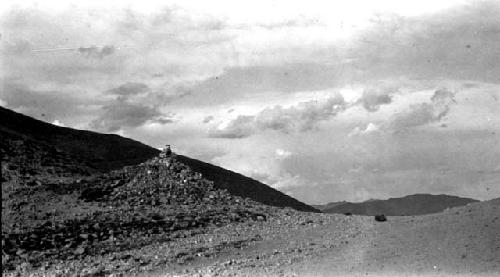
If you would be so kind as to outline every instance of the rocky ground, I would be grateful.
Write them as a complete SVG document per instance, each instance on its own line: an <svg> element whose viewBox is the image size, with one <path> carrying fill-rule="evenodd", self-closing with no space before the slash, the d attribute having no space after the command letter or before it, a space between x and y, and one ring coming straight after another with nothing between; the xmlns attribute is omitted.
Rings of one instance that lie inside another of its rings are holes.
<svg viewBox="0 0 500 277"><path fill-rule="evenodd" d="M195 260L181 272L170 269L161 269L155 276L498 276L500 272L500 198L489 202L471 204L458 208L454 208L438 214L410 217L389 217L387 222L375 222L372 217L311 214L299 214L288 211L281 211L281 216L273 218L263 224L260 232L253 228L244 229L250 236L256 231L262 239L250 242L244 249L231 249L217 258L209 258ZM142 276L154 276L149 273Z"/></svg>
<svg viewBox="0 0 500 277"><path fill-rule="evenodd" d="M176 160L175 156L155 158L137 166L126 167L109 173L69 178L48 174L20 175L18 169L8 165L1 171L6 177L2 185L2 274L26 275L40 271L50 275L62 268L61 274L66 275L70 273L83 274L95 264L111 265L124 262L122 266L101 269L98 274L117 272L130 273L139 270L144 266L188 259L184 252L190 237L205 233L214 228L241 223L251 224L265 221L278 210L252 201L231 195L227 191L215 188L211 182ZM158 256L154 262L140 251L155 245L169 245L170 252ZM228 245L246 243L228 240ZM224 242L214 249L227 247Z"/></svg>
<svg viewBox="0 0 500 277"><path fill-rule="evenodd" d="M104 174L92 174L86 171L68 176L64 170L58 175L44 171L38 174L19 174L18 167L2 166L2 276L9 276L371 276L494 276L500 274L500 199L472 204L431 215L408 217L389 217L387 222L378 222L367 216L349 216L301 212L288 208L276 208L232 195L224 190L218 189L201 175L180 162L174 156L158 157L141 164ZM26 163L16 163L22 167Z"/></svg>

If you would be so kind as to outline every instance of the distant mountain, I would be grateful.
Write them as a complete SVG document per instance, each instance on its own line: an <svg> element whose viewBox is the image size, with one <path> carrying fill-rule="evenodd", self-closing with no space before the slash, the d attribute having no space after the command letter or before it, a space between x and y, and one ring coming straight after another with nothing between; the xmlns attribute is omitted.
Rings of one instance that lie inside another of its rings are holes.
<svg viewBox="0 0 500 277"><path fill-rule="evenodd" d="M357 203L346 202L341 204L331 205L321 209L324 213L350 213L358 215L372 215L383 214L391 216L404 216L430 214L440 212L448 208L466 205L467 203L478 202L478 200L447 195L415 194L399 198L392 198L385 200L375 200L371 199L368 201Z"/></svg>
<svg viewBox="0 0 500 277"><path fill-rule="evenodd" d="M139 164L158 155L159 150L134 140L113 134L102 134L94 132L56 126L21 114L4 108L0 106L0 152L2 156L2 173L16 172L26 176L38 174L64 176L68 177L72 175L87 175L119 169L126 166ZM178 155L178 159L196 171L202 173L205 178L214 182L215 188L227 189L231 194L242 197L247 197L253 200L264 204L281 207L289 207L303 211L319 212L320 211L257 181L226 169L183 156ZM3 168L8 163L8 168Z"/></svg>

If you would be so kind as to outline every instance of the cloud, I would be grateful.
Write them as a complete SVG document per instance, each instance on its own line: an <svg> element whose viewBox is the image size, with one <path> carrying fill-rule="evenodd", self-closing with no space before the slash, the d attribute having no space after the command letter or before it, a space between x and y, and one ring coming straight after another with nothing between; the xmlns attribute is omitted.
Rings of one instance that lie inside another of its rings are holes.
<svg viewBox="0 0 500 277"><path fill-rule="evenodd" d="M251 135L255 132L255 116L249 116L241 115L224 126L220 126L209 131L209 137L216 138L231 138L229 139L243 138L247 137Z"/></svg>
<svg viewBox="0 0 500 277"><path fill-rule="evenodd" d="M0 23L2 27L2 44L0 48L4 66L3 75L13 78L23 78L27 86L43 83L63 84L70 83L81 85L86 90L105 91L110 85L130 80L160 79L151 75L162 76L162 81L173 83L188 82L206 77L206 72L218 72L226 63L223 42L232 35L222 31L224 25L213 23L221 20L215 17L187 14L185 10L167 6L150 13L144 13L128 9L104 9L90 10L83 8L58 11L47 11L43 6L26 8L15 7L2 12ZM50 51L31 51L36 49Z"/></svg>
<svg viewBox="0 0 500 277"><path fill-rule="evenodd" d="M391 124L393 129L397 130L414 127L420 126L429 123L439 121L441 118L447 111L444 113L440 112L436 113L433 105L428 103L422 103L418 104L414 104L410 105L409 109L404 112L396 114Z"/></svg>
<svg viewBox="0 0 500 277"><path fill-rule="evenodd" d="M436 90L431 98L431 100L434 104L441 105L449 105L456 102L454 98L456 94L446 89L438 89L440 90Z"/></svg>
<svg viewBox="0 0 500 277"><path fill-rule="evenodd" d="M350 136L364 135L376 132L380 130L380 126L370 122L370 123L367 124L365 128L361 128L358 126L353 129L348 135L348 136L352 137Z"/></svg>
<svg viewBox="0 0 500 277"><path fill-rule="evenodd" d="M456 103L453 93L445 89L440 89L435 91L433 95L430 99L432 103L423 103L413 104L405 111L394 115L390 124L390 128L396 131L408 128L416 127L427 124L441 121L450 111L450 105Z"/></svg>
<svg viewBox="0 0 500 277"><path fill-rule="evenodd" d="M352 48L346 51L346 57L352 59L351 69L358 70L353 72L358 79L377 79L386 77L403 76L420 79L435 79L440 78L487 81L498 83L500 74L500 50L497 46L500 41L500 4L496 1L471 1L465 5L457 5L453 8L436 13L412 17L382 14L373 20L373 26L361 33L357 39L352 42Z"/></svg>
<svg viewBox="0 0 500 277"><path fill-rule="evenodd" d="M202 123L203 123L205 124L210 122L214 120L214 116L207 116L203 119Z"/></svg>
<svg viewBox="0 0 500 277"><path fill-rule="evenodd" d="M482 174L475 179L451 175L439 185L433 184L441 173L429 174L441 164L452 165L459 173L475 167L484 168L484 161L492 161L498 166L498 153L492 154L498 147L498 106L496 102L500 72L499 3L481 1L419 16L394 16L383 14L354 28L339 28L341 19L328 12L312 15L320 19L319 23L300 19L299 12L288 18L249 13L249 17L232 14L231 8L225 9L230 17L205 15L187 9L168 7L148 12L128 9L80 9L43 11L43 5L27 9L16 8L1 14L2 38L2 81L15 80L16 85L3 86L0 97L9 107L50 122L58 121L74 128L77 122L88 128L89 122L104 132L121 130L129 136L155 146L163 145L166 137L180 152L192 146L190 155L211 159L230 155L221 165L284 187L291 186L298 197L312 201L348 198L357 191L385 197L418 189L439 188L460 182L466 187L484 182L486 177ZM459 93L455 105L452 93L440 92L427 96L427 90L436 83L473 84L459 88L467 91L475 86L472 94ZM351 86L353 93L342 101L310 101L308 96ZM246 139L206 139L206 130L216 124L209 114L233 119L209 131L208 136ZM412 88L398 85L402 90L416 93L400 93L383 85L368 87L364 85L407 81ZM182 124L159 125L177 121L166 109L181 115L186 111L197 113L183 117ZM71 51L32 52L42 48L71 48ZM490 94L481 101L475 92L490 89ZM361 168L351 179L343 174L353 168ZM218 151L200 152L202 142ZM311 190L310 185L325 184L325 191ZM448 124L448 128L417 128L432 125ZM457 135L463 129L475 129L466 135ZM203 6L196 11L215 12ZM413 127L412 132L395 132ZM309 101L290 106L291 102ZM234 113L224 112L235 107ZM202 125L201 120L211 124Z"/></svg>
<svg viewBox="0 0 500 277"><path fill-rule="evenodd" d="M172 117L168 117L174 115L170 115L168 116L162 116L151 119L149 120L153 123L164 124L168 124L176 122Z"/></svg>
<svg viewBox="0 0 500 277"><path fill-rule="evenodd" d="M302 102L295 106L288 108L284 108L278 105L271 108L267 108L260 112L255 119L256 125L261 129L267 129L283 131L283 132L304 131L310 130L320 121L329 119L346 108L346 104L342 96L339 94L322 102L314 101Z"/></svg>
<svg viewBox="0 0 500 277"><path fill-rule="evenodd" d="M16 39L13 41L4 40L2 44L2 50L5 54L16 55L21 55L27 53L32 50L32 46L31 44L28 40L24 39Z"/></svg>
<svg viewBox="0 0 500 277"><path fill-rule="evenodd" d="M310 18L300 17L300 18L284 20L282 21L270 23L266 23L258 24L257 26L261 28L269 29L270 30L287 28L308 27L314 26L318 26L322 25L320 21L319 20L314 18Z"/></svg>
<svg viewBox="0 0 500 277"><path fill-rule="evenodd" d="M317 63L296 63L290 64L251 66L226 68L219 76L211 77L201 81L197 82L186 88L192 95L186 98L193 104L202 105L210 105L214 103L226 103L244 96L257 94L267 92L281 92L290 93L294 92L320 90L330 88L338 84L339 66L335 65L328 65Z"/></svg>
<svg viewBox="0 0 500 277"><path fill-rule="evenodd" d="M379 110L380 106L386 104L390 104L392 101L392 95L395 91L387 91L375 90L371 89L373 90L365 90L362 95L358 102L360 104L368 111L371 112L375 112Z"/></svg>
<svg viewBox="0 0 500 277"><path fill-rule="evenodd" d="M12 109L30 116L50 122L60 118L65 118L70 115L74 116L84 112L81 107L86 104L94 104L98 101L90 99L82 100L76 95L69 94L61 91L49 90L34 90L25 85L9 81L4 81L2 90L0 92L0 96L4 102L5 107Z"/></svg>
<svg viewBox="0 0 500 277"><path fill-rule="evenodd" d="M122 98L119 98L111 104L102 107L103 113L98 118L93 120L89 125L91 129L107 132L115 132L127 128L132 128L140 126L149 121L164 124L173 122L171 118L165 117L158 109L158 108L130 102Z"/></svg>
<svg viewBox="0 0 500 277"><path fill-rule="evenodd" d="M307 131L312 129L321 121L328 120L347 108L347 105L342 96L338 94L323 101L314 101L302 102L294 106L286 108L279 105L264 109L254 116L239 116L227 124L211 130L208 136L218 138L242 138L247 137L258 131L272 130L279 131L284 133L301 132Z"/></svg>
<svg viewBox="0 0 500 277"><path fill-rule="evenodd" d="M281 159L286 158L292 155L293 154L289 151L279 148L275 150L277 157Z"/></svg>
<svg viewBox="0 0 500 277"><path fill-rule="evenodd" d="M112 94L124 96L134 95L144 93L150 91L150 89L147 85L143 83L128 82L124 84L123 84L118 87L109 90L108 92Z"/></svg>

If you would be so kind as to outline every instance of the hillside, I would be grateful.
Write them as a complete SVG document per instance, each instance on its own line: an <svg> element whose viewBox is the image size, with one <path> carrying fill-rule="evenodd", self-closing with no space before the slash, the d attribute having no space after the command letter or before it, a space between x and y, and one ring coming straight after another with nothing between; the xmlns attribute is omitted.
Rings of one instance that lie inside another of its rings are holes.
<svg viewBox="0 0 500 277"><path fill-rule="evenodd" d="M69 172L64 174L69 176L73 173L89 174L97 172L106 172L110 170L120 169L124 166L139 164L159 154L159 150L141 143L137 141L112 134L104 134L56 126L0 107L0 135L2 139L1 150L6 159L10 157L15 160L14 164L22 164L22 170L32 172L47 171L47 167L51 168L49 175L54 171ZM261 203L281 207L291 207L297 210L319 212L318 210L303 203L255 180L225 169L187 157L179 156L179 160L195 170L203 174L208 180L213 181L216 188L227 189L230 193L242 197L246 197ZM51 153L44 155L34 154L32 153ZM28 164L21 162L25 160L31 160Z"/></svg>
<svg viewBox="0 0 500 277"><path fill-rule="evenodd" d="M177 160L175 155L161 158L156 157L138 165L130 166L108 173L72 178L64 178L45 176L41 178L34 176L29 180L15 176L7 176L6 182L2 184L2 267L4 272L22 270L18 267L27 263L33 269L66 262L82 262L86 266L85 260L91 258L100 259L104 255L113 255L125 251L133 252L141 248L178 239L181 244L182 239L196 233L202 233L211 228L246 222L265 221L267 217L271 216L279 209L233 195L226 191L216 188L213 183ZM179 259L168 255L159 260L163 262L169 259ZM123 268L122 272L138 266L134 264Z"/></svg>
<svg viewBox="0 0 500 277"><path fill-rule="evenodd" d="M466 205L466 204L479 201L474 199L445 195L419 194L415 194L399 198L392 198L385 200L373 200L357 203L348 202L324 208L322 211L326 213L342 213L340 214L350 213L360 215L372 215L383 214L391 216L414 215L420 215L440 212L448 208Z"/></svg>
<svg viewBox="0 0 500 277"><path fill-rule="evenodd" d="M158 150L131 139L112 134L102 134L90 131L76 130L71 128L61 127L41 121L35 119L10 110L0 107L0 133L3 138L8 134L11 138L15 138L19 140L28 140L34 143L46 145L59 151L78 158L86 163L93 168L102 172L120 168L127 165L137 164L153 157L158 154Z"/></svg>

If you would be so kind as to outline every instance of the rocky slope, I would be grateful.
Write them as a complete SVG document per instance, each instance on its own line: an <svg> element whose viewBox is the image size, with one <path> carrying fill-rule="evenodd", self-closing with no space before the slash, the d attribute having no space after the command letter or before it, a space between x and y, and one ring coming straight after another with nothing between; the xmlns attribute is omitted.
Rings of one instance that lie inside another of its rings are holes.
<svg viewBox="0 0 500 277"><path fill-rule="evenodd" d="M56 126L15 112L4 108L0 106L0 135L3 137L8 134L11 138L22 141L28 140L38 144L43 144L53 148L60 152L76 157L80 160L85 161L89 166L102 172L120 168L127 165L137 164L153 157L158 154L158 150L136 141L113 134L101 134L89 131L76 130L69 128Z"/></svg>
<svg viewBox="0 0 500 277"><path fill-rule="evenodd" d="M104 134L61 127L46 123L4 108L0 107L0 135L2 142L0 150L3 154L4 163L23 165L19 169L15 168L12 172L26 169L32 174L40 174L50 168L49 175L55 170L67 172L66 176L75 173L88 174L98 172L106 172L126 166L141 163L158 155L160 151L136 141L116 135ZM219 189L226 189L231 193L245 198L247 197L264 204L282 207L291 207L298 210L318 212L320 211L255 180L225 169L184 156L178 156L180 161L201 173ZM47 161L41 161L42 156ZM27 159L30 163L23 163Z"/></svg>
<svg viewBox="0 0 500 277"><path fill-rule="evenodd" d="M456 207L465 205L469 203L477 202L477 200L469 198L463 198L454 196L444 195L418 194L397 198L392 198L385 200L371 200L359 203L343 202L345 203L334 203L321 208L322 211L326 213L336 213L343 214L348 213L360 215L372 215L383 214L393 216L402 216L430 214L440 212L448 208Z"/></svg>
<svg viewBox="0 0 500 277"><path fill-rule="evenodd" d="M82 262L82 266L71 269L74 274L89 267L85 260L126 251L133 251L144 247L184 238L196 233L203 233L211 227L219 227L232 223L265 221L267 217L276 212L275 208L233 195L224 190L216 188L212 182L182 163L174 156L151 159L139 165L127 167L104 174L76 179L39 179L25 184L20 183L8 192L2 204L2 264L3 272L27 273L33 270L58 268L69 262L77 263ZM115 272L126 272L135 269L135 265L127 266ZM181 258L167 256L168 260ZM17 178L5 182L17 182Z"/></svg>

